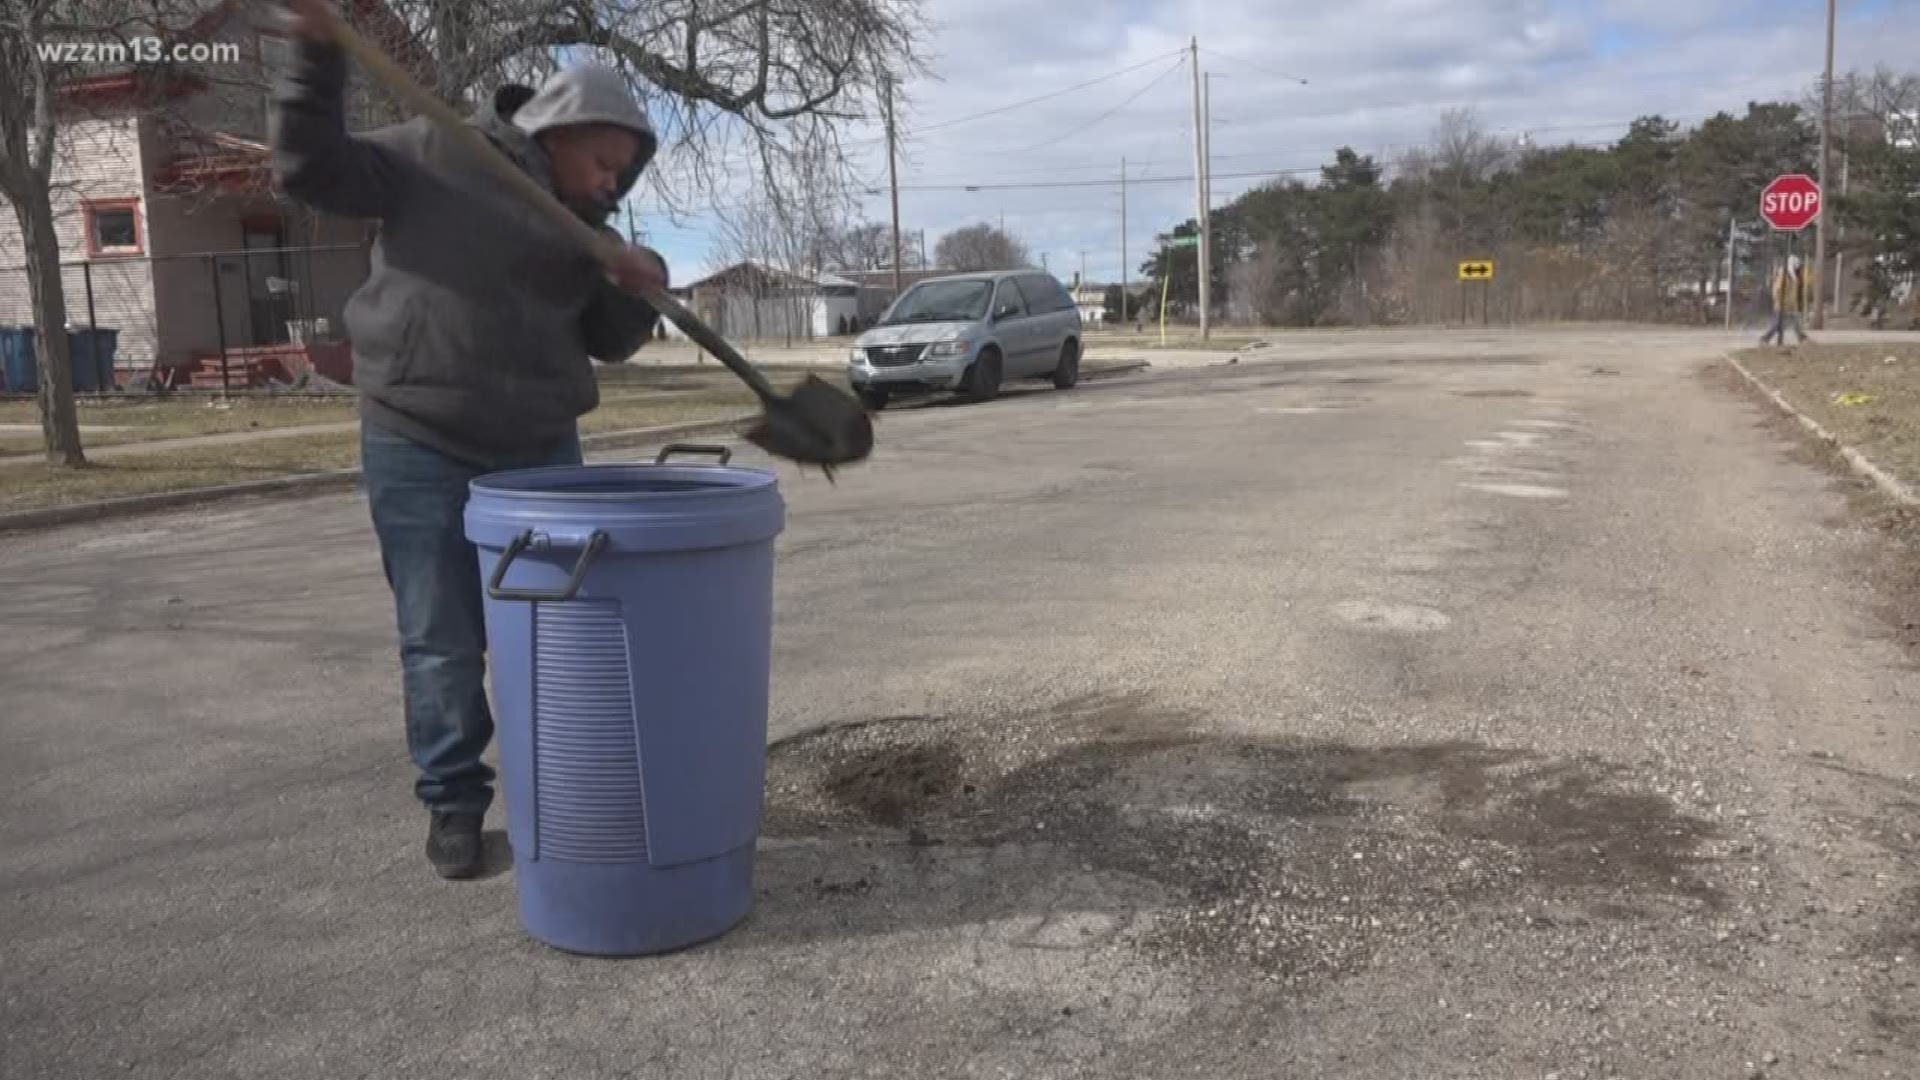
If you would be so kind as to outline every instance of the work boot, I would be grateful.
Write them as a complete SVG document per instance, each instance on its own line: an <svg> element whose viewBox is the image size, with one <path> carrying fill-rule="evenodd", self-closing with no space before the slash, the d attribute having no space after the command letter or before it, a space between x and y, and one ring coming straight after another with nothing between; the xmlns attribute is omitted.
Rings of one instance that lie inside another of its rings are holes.
<svg viewBox="0 0 1920 1080"><path fill-rule="evenodd" d="M481 870L483 863L482 827L485 814L477 812L446 812L436 811L431 813L429 835L426 847L428 860L443 878L454 879L472 878Z"/></svg>

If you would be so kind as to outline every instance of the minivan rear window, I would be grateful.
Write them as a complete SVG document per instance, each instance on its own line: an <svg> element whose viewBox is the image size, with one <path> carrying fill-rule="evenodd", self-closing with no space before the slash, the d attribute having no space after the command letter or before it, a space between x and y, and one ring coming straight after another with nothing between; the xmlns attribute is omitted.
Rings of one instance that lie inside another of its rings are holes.
<svg viewBox="0 0 1920 1080"><path fill-rule="evenodd" d="M1040 314L1060 311L1072 306L1071 299L1057 280L1048 275L1027 275L1016 279L1026 302L1029 313Z"/></svg>

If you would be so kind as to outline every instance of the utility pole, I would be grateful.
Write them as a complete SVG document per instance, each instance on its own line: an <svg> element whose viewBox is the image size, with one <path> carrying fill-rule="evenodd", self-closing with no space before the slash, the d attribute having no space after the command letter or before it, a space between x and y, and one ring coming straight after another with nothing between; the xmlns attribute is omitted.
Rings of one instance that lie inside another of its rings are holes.
<svg viewBox="0 0 1920 1080"><path fill-rule="evenodd" d="M1821 203L1816 225L1816 250L1814 262L1817 283L1819 274L1827 273L1827 220L1829 215L1827 207L1833 101L1833 78L1837 0L1828 0L1826 48L1820 147L1819 176ZM1816 294L1813 315L1814 329L1824 329L1827 306L1824 298Z"/></svg>
<svg viewBox="0 0 1920 1080"><path fill-rule="evenodd" d="M1737 218L1730 216L1726 255L1726 281L1725 318L1726 330L1731 331L1733 327L1733 313L1735 294L1734 279L1735 269L1735 248L1737 233Z"/></svg>
<svg viewBox="0 0 1920 1080"><path fill-rule="evenodd" d="M1195 192L1199 241L1197 270L1200 330L1203 339L1210 337L1210 242L1206 186L1205 121L1202 100L1202 74L1199 66L1197 36L1190 41L1190 59L1193 88L1195 176Z"/></svg>
<svg viewBox="0 0 1920 1080"><path fill-rule="evenodd" d="M1076 282L1078 286L1083 287L1086 285L1086 253L1084 250L1080 252L1080 271Z"/></svg>
<svg viewBox="0 0 1920 1080"><path fill-rule="evenodd" d="M1121 257L1121 283L1122 293L1120 307L1120 322L1123 326L1129 320L1128 303L1127 215L1127 190L1126 186L1127 174L1126 161L1123 156L1121 174L1121 228L1120 233Z"/></svg>
<svg viewBox="0 0 1920 1080"><path fill-rule="evenodd" d="M899 210L899 191L897 182L896 145L896 133L893 100L893 82L889 77L885 84L885 117L891 202L893 261L893 291L897 298L903 290L901 270L902 256Z"/></svg>
<svg viewBox="0 0 1920 1080"><path fill-rule="evenodd" d="M1842 285L1844 281L1845 250L1845 227L1843 222L1837 229L1837 246L1841 248L1834 255L1834 278L1832 294L1833 309L1837 314L1843 310ZM1840 193L1843 198L1849 194L1850 166L1850 153L1843 150L1841 156L1842 162L1840 188Z"/></svg>
<svg viewBox="0 0 1920 1080"><path fill-rule="evenodd" d="M1202 147L1205 164L1202 183L1203 187L1202 203L1204 207L1205 220L1202 226L1206 243L1208 272L1207 281L1210 296L1212 256L1211 229L1211 166L1212 162L1211 145L1212 122L1211 117L1211 83L1216 73L1208 72L1203 74L1202 109L1205 123ZM1203 335L1210 333L1210 305L1209 301L1209 321Z"/></svg>

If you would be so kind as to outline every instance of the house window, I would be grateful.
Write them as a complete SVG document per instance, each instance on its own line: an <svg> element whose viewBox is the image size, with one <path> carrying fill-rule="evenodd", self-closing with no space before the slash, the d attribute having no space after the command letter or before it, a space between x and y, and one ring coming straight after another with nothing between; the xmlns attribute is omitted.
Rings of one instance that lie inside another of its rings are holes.
<svg viewBox="0 0 1920 1080"><path fill-rule="evenodd" d="M139 217L139 203L137 199L91 200L84 203L87 254L91 257L142 254L144 249Z"/></svg>

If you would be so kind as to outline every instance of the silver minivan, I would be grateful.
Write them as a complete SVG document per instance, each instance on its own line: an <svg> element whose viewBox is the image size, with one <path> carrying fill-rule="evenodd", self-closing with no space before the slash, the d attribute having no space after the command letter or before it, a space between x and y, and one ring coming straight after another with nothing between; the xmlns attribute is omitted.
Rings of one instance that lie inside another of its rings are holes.
<svg viewBox="0 0 1920 1080"><path fill-rule="evenodd" d="M993 398L1006 379L1045 378L1062 390L1074 386L1078 380L1082 331L1081 316L1068 290L1048 272L1024 270L949 275L920 281L900 295L876 324L856 339L849 358L849 379L867 408L879 410L895 395L954 390L977 402Z"/></svg>

